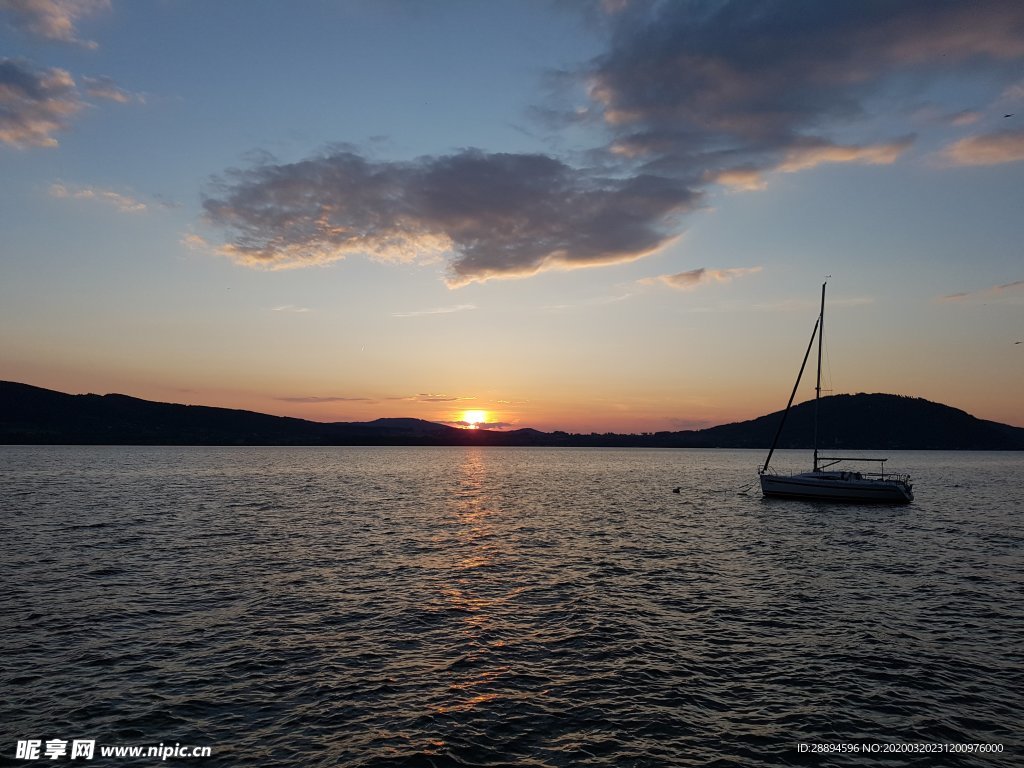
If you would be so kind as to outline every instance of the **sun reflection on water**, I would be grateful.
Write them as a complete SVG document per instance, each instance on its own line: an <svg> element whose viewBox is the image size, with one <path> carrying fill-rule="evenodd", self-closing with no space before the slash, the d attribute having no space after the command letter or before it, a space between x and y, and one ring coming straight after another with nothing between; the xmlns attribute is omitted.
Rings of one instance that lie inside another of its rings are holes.
<svg viewBox="0 0 1024 768"><path fill-rule="evenodd" d="M477 708L491 706L508 694L504 680L512 670L502 657L510 639L503 636L504 621L500 616L508 610L506 604L520 592L517 585L504 582L501 567L510 555L493 523L501 512L488 462L495 458L483 448L466 449L453 478L447 546L451 555L440 592L449 612L457 617L458 650L447 670L450 680L444 700L435 707L435 714L470 711Z"/></svg>

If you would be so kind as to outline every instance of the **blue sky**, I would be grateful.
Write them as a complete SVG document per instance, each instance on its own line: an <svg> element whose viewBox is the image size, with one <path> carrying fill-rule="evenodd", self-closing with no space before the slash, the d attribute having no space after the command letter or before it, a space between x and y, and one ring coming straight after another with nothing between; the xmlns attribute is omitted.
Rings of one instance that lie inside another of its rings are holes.
<svg viewBox="0 0 1024 768"><path fill-rule="evenodd" d="M321 420L413 416L457 423L465 410L483 410L491 424L582 431L679 429L754 417L783 405L814 317L819 285L830 274L828 330L830 390L895 392L944 402L983 417L1024 425L1019 389L1024 372L1024 226L1024 6L1010 2L671 2L249 2L0 0L0 377L73 392L122 392L152 399L238 407Z"/></svg>

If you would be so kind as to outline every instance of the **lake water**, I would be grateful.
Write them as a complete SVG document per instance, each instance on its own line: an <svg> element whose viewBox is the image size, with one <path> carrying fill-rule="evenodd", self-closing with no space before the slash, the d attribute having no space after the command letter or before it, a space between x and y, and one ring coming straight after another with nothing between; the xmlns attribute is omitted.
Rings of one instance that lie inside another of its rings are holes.
<svg viewBox="0 0 1024 768"><path fill-rule="evenodd" d="M100 745L209 745L212 758L167 760L167 764L322 766L689 766L864 765L1021 766L1024 762L1024 503L1024 453L892 453L890 467L914 474L917 501L906 507L880 508L763 500L754 483L762 452L592 449L0 447L3 588L0 609L0 762L15 765L17 741L95 740L97 765L160 763L100 756ZM1001 753L864 753L893 744L1001 746ZM835 742L860 750L827 756L800 750ZM783 452L775 464L804 470L808 454Z"/></svg>

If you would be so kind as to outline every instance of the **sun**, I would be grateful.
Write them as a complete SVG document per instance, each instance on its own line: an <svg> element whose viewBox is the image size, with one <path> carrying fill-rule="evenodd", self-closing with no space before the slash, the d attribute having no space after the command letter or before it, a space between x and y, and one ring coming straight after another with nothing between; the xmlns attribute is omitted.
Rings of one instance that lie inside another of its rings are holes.
<svg viewBox="0 0 1024 768"><path fill-rule="evenodd" d="M488 413L483 410L468 410L463 412L461 421L465 423L467 429L479 429L481 425L488 423Z"/></svg>

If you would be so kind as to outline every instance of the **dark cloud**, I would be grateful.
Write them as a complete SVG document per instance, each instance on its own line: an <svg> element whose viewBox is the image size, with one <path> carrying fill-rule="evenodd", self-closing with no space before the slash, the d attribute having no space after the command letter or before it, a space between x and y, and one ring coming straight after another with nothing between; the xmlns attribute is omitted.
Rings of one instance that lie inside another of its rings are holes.
<svg viewBox="0 0 1024 768"><path fill-rule="evenodd" d="M204 199L207 220L227 235L218 251L252 267L285 268L336 261L354 253L399 261L447 260L449 286L560 269L621 263L655 252L678 234L680 217L700 204L703 189L715 184L748 191L763 189L771 173L797 173L826 163L893 164L916 141L914 135L880 133L881 119L856 142L849 135L882 109L886 124L906 115L906 94L920 95L945 78L982 80L987 88L1015 83L1024 57L1024 4L1016 0L863 0L837 3L818 0L631 0L608 0L601 5L609 50L576 72L556 72L561 96L570 76L587 85L590 103L561 106L561 124L603 125L608 143L583 154L576 164L544 154L506 154L469 150L402 163L375 161L346 145L294 164L255 159L249 168L227 172ZM1006 162L1020 157L1019 135L1012 132L956 146L948 157L959 163ZM968 115L965 104L942 104L944 114ZM687 272L664 280L678 286L688 286ZM536 109L556 126L558 109Z"/></svg>
<svg viewBox="0 0 1024 768"><path fill-rule="evenodd" d="M600 176L543 155L490 154L475 150L403 163L374 162L346 148L290 165L260 162L250 169L229 171L203 202L208 221L227 230L232 238L220 251L246 264L274 269L335 261L357 252L388 260L411 261L448 256L450 286L497 277L525 276L546 269L601 265L636 259L660 247L673 236L677 216L693 207L699 195L673 179L646 174L622 178Z"/></svg>
<svg viewBox="0 0 1024 768"><path fill-rule="evenodd" d="M9 59L0 59L0 142L17 147L39 146L52 147L58 144L54 134L67 128L69 119L84 106L78 95L73 78L67 71L55 68L38 70L26 62Z"/></svg>
<svg viewBox="0 0 1024 768"><path fill-rule="evenodd" d="M611 149L627 157L646 159L653 168L671 168L702 179L737 168L774 170L788 154L814 143L840 151L818 155L818 162L878 162L881 157L862 144L853 152L829 132L866 115L868 101L900 79L926 83L957 70L1014 77L1024 53L1024 4L1011 0L989 0L967 3L956 0L865 0L853 3L788 0L753 2L738 0L730 2L632 2L615 16L612 46L588 71L592 98L600 105L607 125L617 135ZM883 141L881 146L906 148L910 142L905 137Z"/></svg>

